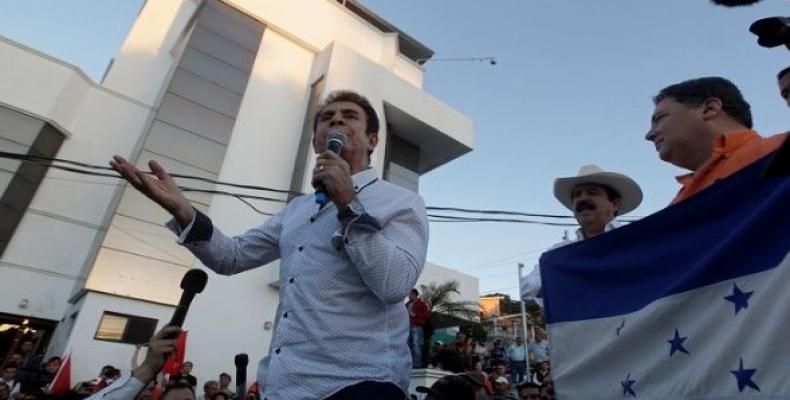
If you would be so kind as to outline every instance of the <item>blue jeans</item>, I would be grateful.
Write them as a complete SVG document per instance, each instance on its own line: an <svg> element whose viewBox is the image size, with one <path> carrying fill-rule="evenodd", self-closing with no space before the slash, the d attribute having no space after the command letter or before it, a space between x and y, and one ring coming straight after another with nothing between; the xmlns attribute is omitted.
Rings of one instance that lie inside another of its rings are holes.
<svg viewBox="0 0 790 400"><path fill-rule="evenodd" d="M409 331L409 336L408 343L412 358L412 368L422 368L422 350L424 339L423 326L410 326Z"/></svg>
<svg viewBox="0 0 790 400"><path fill-rule="evenodd" d="M510 369L511 381L514 386L519 383L525 379L526 367L526 361L518 361L510 360Z"/></svg>

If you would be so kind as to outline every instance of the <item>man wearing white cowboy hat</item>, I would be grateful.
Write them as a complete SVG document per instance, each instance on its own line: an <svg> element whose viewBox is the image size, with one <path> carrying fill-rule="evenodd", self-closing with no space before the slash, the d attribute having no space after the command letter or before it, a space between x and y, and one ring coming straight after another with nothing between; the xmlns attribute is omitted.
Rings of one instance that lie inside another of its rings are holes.
<svg viewBox="0 0 790 400"><path fill-rule="evenodd" d="M619 223L615 220L615 216L622 215L634 210L642 202L642 192L638 184L632 179L625 175L614 172L608 172L595 165L586 165L581 168L576 176L556 179L554 183L554 194L558 201L574 213L576 219L580 226L577 230L575 238L568 238L552 246L550 250L563 246L576 241L587 239L618 227ZM521 298L525 301L533 301L542 306L541 280L539 266L535 266L532 272L521 278L520 286Z"/></svg>

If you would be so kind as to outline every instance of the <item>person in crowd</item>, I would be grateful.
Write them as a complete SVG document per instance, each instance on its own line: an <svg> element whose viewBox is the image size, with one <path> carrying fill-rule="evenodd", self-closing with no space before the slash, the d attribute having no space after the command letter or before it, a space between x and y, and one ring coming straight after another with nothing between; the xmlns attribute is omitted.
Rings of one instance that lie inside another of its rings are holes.
<svg viewBox="0 0 790 400"><path fill-rule="evenodd" d="M743 97L738 87L728 80L720 77L705 77L685 81L665 87L653 99L655 106L651 119L651 126L644 138L653 143L660 159L691 172L676 178L681 187L672 204L678 203L691 197L748 165L776 150L784 141L786 134L763 137L754 131L750 106Z"/></svg>
<svg viewBox="0 0 790 400"><path fill-rule="evenodd" d="M188 381L184 380L181 380L173 382L171 381L166 387L164 391L161 396L160 400L194 400L196 399L194 390L192 385Z"/></svg>
<svg viewBox="0 0 790 400"><path fill-rule="evenodd" d="M10 389L8 385L3 382L0 382L0 400L8 400L10 397Z"/></svg>
<svg viewBox="0 0 790 400"><path fill-rule="evenodd" d="M216 393L220 391L220 387L218 382L213 380L209 380L204 383L203 388L203 394L198 397L198 400L211 400Z"/></svg>
<svg viewBox="0 0 790 400"><path fill-rule="evenodd" d="M540 385L535 383L529 382L525 382L517 385L518 400L541 400Z"/></svg>
<svg viewBox="0 0 790 400"><path fill-rule="evenodd" d="M182 380L187 381L193 388L193 392L197 385L197 379L194 375L190 374L194 367L194 364L190 361L185 361L182 365L180 373L172 376L170 379L171 381Z"/></svg>
<svg viewBox="0 0 790 400"><path fill-rule="evenodd" d="M481 361L486 366L487 356L489 352L487 348L482 340L476 340L474 346L472 350L473 354L473 359L476 361Z"/></svg>
<svg viewBox="0 0 790 400"><path fill-rule="evenodd" d="M513 343L508 347L507 352L509 361L511 376L511 381L515 384L521 382L526 378L527 354L526 346L522 338L523 337L516 337L515 343Z"/></svg>
<svg viewBox="0 0 790 400"><path fill-rule="evenodd" d="M777 82L779 87L780 95L786 103L789 108L790 106L790 65L780 71L777 76Z"/></svg>
<svg viewBox="0 0 790 400"><path fill-rule="evenodd" d="M419 386L414 389L418 392L426 394L425 400L488 400L489 397L482 383L473 377L465 374L460 374L456 375L449 375L441 378L434 383L430 388L423 386Z"/></svg>
<svg viewBox="0 0 790 400"><path fill-rule="evenodd" d="M226 372L222 372L219 376L219 391L224 393L228 396L232 397L235 393L231 385L232 380L231 375Z"/></svg>
<svg viewBox="0 0 790 400"><path fill-rule="evenodd" d="M428 240L428 223L424 202L418 194L381 179L378 172L370 166L370 157L378 142L379 119L367 98L350 91L338 91L330 94L320 106L314 120L313 148L318 155L311 181L330 201L321 206L322 197L311 194L298 197L261 225L235 237L224 235L206 215L196 210L170 175L155 161L148 163L155 177L149 176L118 155L109 163L133 186L168 211L175 218L166 225L179 236L178 241L191 251L209 268L220 274L232 275L281 259L279 270L282 277L281 295L268 354L259 365L258 377L271 398L324 398L339 399L369 396L381 399L402 399L408 389L412 361L408 346L409 324L403 301L414 286L425 264ZM339 155L329 149L329 133L347 137ZM334 307L326 307L326 299L332 299ZM332 351L326 351L326 343L332 343ZM297 385L293 380L295 376L301 377Z"/></svg>
<svg viewBox="0 0 790 400"><path fill-rule="evenodd" d="M493 390L494 394L493 399L496 400L518 400L512 395L511 383L506 376L496 376L493 381Z"/></svg>
<svg viewBox="0 0 790 400"><path fill-rule="evenodd" d="M13 395L20 392L21 384L16 378L17 370L17 366L14 362L10 362L4 366L2 370L2 376L0 376L0 383L5 384L9 389L9 395Z"/></svg>
<svg viewBox="0 0 790 400"><path fill-rule="evenodd" d="M535 368L532 372L531 381L538 384L542 384L550 375L550 365L548 361L543 361L536 364Z"/></svg>
<svg viewBox="0 0 790 400"><path fill-rule="evenodd" d="M209 400L230 400L231 398L226 393L219 391L215 393Z"/></svg>
<svg viewBox="0 0 790 400"><path fill-rule="evenodd" d="M549 361L549 343L546 336L545 332L541 329L535 329L534 336L535 334L534 340L528 345L529 355L530 360L533 364L537 364Z"/></svg>
<svg viewBox="0 0 790 400"><path fill-rule="evenodd" d="M473 369L469 371L468 370L467 375L474 377L481 382L486 389L486 391L489 395L493 395L493 387L490 379L488 374L484 370L482 361L478 360L473 363Z"/></svg>
<svg viewBox="0 0 790 400"><path fill-rule="evenodd" d="M621 226L615 217L624 215L638 207L642 200L643 195L640 186L631 178L621 173L605 171L596 165L586 165L581 168L576 176L559 178L554 181L554 196L559 202L573 213L576 220L580 226L576 231L575 237L568 238L552 246L550 250L558 248L574 242L591 238ZM526 302L534 302L542 307L542 284L540 270L540 266L536 265L530 273L520 278L520 295L522 300Z"/></svg>
<svg viewBox="0 0 790 400"><path fill-rule="evenodd" d="M555 398L555 394L553 381L551 377L547 376L540 385L542 386L540 391L541 395L541 400L552 400Z"/></svg>
<svg viewBox="0 0 790 400"><path fill-rule="evenodd" d="M490 362L491 368L495 368L499 365L507 365L507 352L502 341L499 339L495 339L490 355Z"/></svg>
<svg viewBox="0 0 790 400"><path fill-rule="evenodd" d="M424 342L424 328L430 318L430 312L428 306L424 300L419 297L419 291L416 289L412 289L409 295L406 305L407 311L409 315L409 336L408 343L412 358L412 368L422 368L422 350Z"/></svg>

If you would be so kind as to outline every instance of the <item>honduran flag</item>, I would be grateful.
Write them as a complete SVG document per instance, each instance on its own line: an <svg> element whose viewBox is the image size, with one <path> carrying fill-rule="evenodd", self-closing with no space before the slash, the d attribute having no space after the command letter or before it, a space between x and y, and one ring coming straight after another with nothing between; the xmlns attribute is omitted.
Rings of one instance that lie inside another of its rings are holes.
<svg viewBox="0 0 790 400"><path fill-rule="evenodd" d="M558 399L606 399L629 398L654 399L790 399L790 177L762 178L769 155L685 201L611 232L544 253L540 261L549 334L551 366Z"/></svg>

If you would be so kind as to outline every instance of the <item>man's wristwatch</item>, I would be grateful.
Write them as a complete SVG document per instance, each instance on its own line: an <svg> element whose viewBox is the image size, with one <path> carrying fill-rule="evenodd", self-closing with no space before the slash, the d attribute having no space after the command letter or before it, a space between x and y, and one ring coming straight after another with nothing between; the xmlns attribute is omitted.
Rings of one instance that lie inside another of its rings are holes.
<svg viewBox="0 0 790 400"><path fill-rule="evenodd" d="M365 213L364 207L355 198L344 208L338 212L338 219L342 220L349 219L353 219L362 215Z"/></svg>

